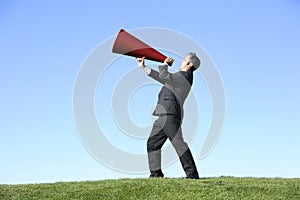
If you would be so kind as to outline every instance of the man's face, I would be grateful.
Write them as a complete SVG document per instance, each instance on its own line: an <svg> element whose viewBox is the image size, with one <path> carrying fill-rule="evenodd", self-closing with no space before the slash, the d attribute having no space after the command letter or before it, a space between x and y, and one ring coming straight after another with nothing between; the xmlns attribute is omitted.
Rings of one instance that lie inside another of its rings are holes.
<svg viewBox="0 0 300 200"><path fill-rule="evenodd" d="M188 69L187 68L190 63L190 56L189 55L184 58L183 59L180 67L180 71L187 71Z"/></svg>

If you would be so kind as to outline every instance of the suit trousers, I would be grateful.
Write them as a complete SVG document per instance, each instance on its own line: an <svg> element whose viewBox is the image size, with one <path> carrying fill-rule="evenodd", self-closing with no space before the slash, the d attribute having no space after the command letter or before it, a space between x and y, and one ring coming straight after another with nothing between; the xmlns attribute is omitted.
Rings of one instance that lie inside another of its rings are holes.
<svg viewBox="0 0 300 200"><path fill-rule="evenodd" d="M147 141L147 148L149 168L151 173L160 172L161 174L161 148L168 138L169 139L176 152L179 157L182 166L188 178L189 177L193 177L198 176L198 174L194 160L191 152L187 144L184 140L182 136L181 122L182 122L181 118L174 115L168 115L160 115L158 119L154 122L152 130L150 135Z"/></svg>

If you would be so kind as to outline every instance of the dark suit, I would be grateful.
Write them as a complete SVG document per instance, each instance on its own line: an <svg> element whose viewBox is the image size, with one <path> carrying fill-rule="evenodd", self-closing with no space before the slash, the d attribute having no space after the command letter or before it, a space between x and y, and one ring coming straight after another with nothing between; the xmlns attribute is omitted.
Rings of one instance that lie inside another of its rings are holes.
<svg viewBox="0 0 300 200"><path fill-rule="evenodd" d="M164 85L159 93L157 105L153 114L160 117L154 122L152 130L147 142L147 148L150 172L154 176L163 176L161 169L161 149L166 140L169 139L176 151L180 159L183 168L186 173L187 177L194 178L198 178L198 173L190 150L188 146L184 141L182 136L181 125L184 113L183 108L184 102L188 95L193 81L193 72L191 71L183 72L185 71L180 71L173 74L167 71L168 65L159 66L159 72L151 69L149 76L158 81Z"/></svg>

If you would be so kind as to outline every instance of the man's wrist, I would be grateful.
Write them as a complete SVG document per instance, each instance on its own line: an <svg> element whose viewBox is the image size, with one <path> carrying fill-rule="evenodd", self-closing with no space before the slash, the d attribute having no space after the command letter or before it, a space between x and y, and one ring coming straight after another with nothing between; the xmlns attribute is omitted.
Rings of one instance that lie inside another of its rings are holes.
<svg viewBox="0 0 300 200"><path fill-rule="evenodd" d="M148 76L151 72L151 69L146 66L144 66L143 70Z"/></svg>

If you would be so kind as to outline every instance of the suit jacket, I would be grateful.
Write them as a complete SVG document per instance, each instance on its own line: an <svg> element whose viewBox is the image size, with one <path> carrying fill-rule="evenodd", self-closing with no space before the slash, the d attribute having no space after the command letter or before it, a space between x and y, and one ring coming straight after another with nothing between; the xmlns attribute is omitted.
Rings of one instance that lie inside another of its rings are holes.
<svg viewBox="0 0 300 200"><path fill-rule="evenodd" d="M190 91L193 81L193 72L190 70L186 72L181 71L174 73L169 73L167 69L169 67L166 65L160 65L159 68L159 72L155 71L156 70L151 69L149 76L158 81L164 85L160 91L158 95L158 100L156 108L152 115L165 115L163 114L174 115L182 119L183 117L183 106L186 99Z"/></svg>

